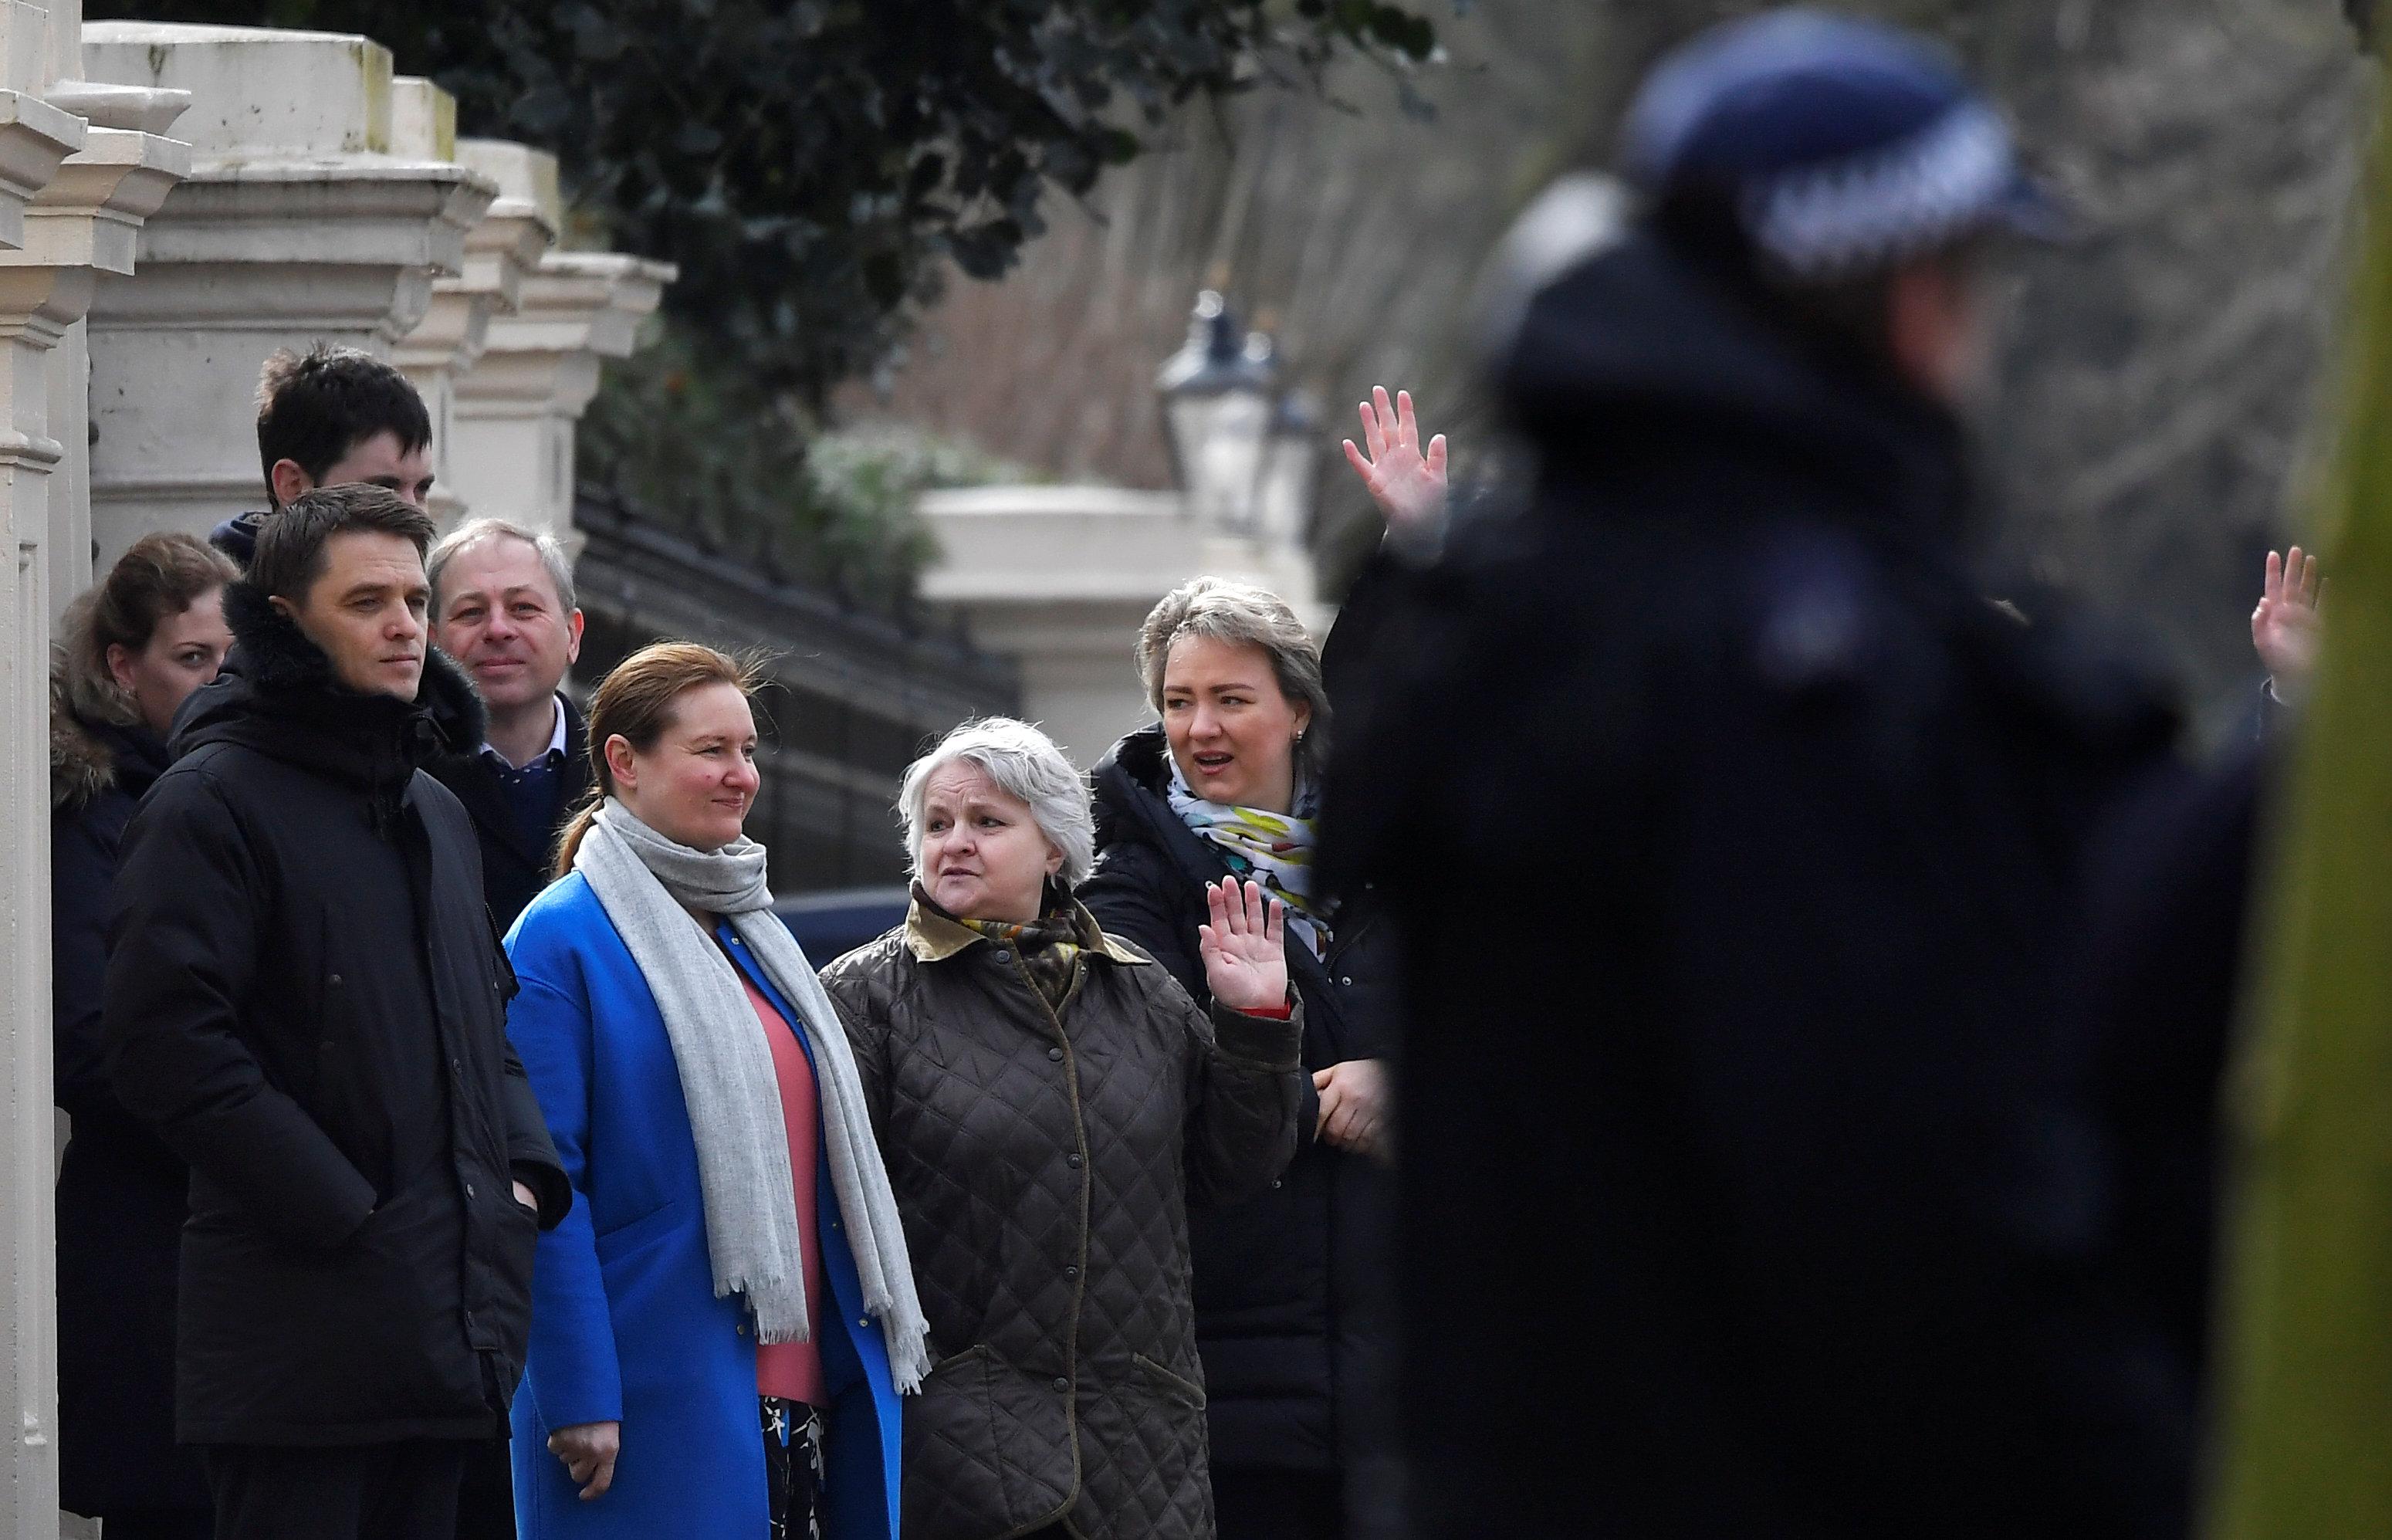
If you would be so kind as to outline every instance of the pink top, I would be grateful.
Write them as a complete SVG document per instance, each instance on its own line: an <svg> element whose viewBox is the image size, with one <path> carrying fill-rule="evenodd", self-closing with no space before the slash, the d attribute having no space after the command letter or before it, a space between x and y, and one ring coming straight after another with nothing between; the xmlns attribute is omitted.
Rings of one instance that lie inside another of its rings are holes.
<svg viewBox="0 0 2392 1540"><path fill-rule="evenodd" d="M758 1393L821 1407L827 1400L818 1335L830 1316L830 1300L817 1230L818 1092L811 1063L792 1026L760 991L743 977L742 984L764 1030L772 1051L786 1129L805 1273L804 1286L812 1340L758 1346Z"/></svg>

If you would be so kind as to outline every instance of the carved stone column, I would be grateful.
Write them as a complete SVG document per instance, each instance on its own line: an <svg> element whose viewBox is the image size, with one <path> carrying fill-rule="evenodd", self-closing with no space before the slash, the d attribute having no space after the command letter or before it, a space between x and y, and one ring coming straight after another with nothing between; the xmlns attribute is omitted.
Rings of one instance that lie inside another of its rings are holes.
<svg viewBox="0 0 2392 1540"><path fill-rule="evenodd" d="M254 387L261 364L275 348L331 341L386 355L426 315L434 277L462 270L465 232L480 220L497 189L460 165L395 150L397 93L387 49L359 35L110 20L84 26L87 72L110 84L189 90L194 107L177 127L197 150L191 177L170 194L143 233L140 281L103 277L91 308L92 407L98 432L91 457L94 537L103 564L150 529L206 529L221 519L259 505L266 493L254 447Z"/></svg>
<svg viewBox="0 0 2392 1540"><path fill-rule="evenodd" d="M436 281L425 320L398 344L393 358L422 394L434 419L435 513L448 527L468 513L455 455L457 381L474 372L483 356L492 318L517 314L525 283L554 241L562 221L555 158L544 152L507 141L456 139L453 131L453 102L443 97L448 115L447 138L437 143L439 158L453 160L494 183L500 191L481 221L466 232L463 273ZM418 115L424 131L437 134L439 125L433 111Z"/></svg>
<svg viewBox="0 0 2392 1540"><path fill-rule="evenodd" d="M20 1540L58 1536L54 1234L51 1184L57 1136L51 1092L47 707L53 573L61 547L71 556L87 524L69 444L80 447L85 431L80 354L72 344L101 267L130 272L140 222L182 169L187 148L150 132L170 122L176 100L148 92L132 98L79 89L79 6L39 7L0 4L0 518L9 558L0 572L0 1039L7 1059L0 1098L0 1312L8 1351L0 1362L0 1408L12 1434L0 1459L0 1533Z"/></svg>
<svg viewBox="0 0 2392 1540"><path fill-rule="evenodd" d="M474 370L458 380L451 466L465 499L480 513L508 517L556 533L570 548L575 425L598 389L602 359L627 357L637 346L639 322L655 309L677 270L667 264L614 254L552 251L525 281L517 312L492 320L482 358Z"/></svg>

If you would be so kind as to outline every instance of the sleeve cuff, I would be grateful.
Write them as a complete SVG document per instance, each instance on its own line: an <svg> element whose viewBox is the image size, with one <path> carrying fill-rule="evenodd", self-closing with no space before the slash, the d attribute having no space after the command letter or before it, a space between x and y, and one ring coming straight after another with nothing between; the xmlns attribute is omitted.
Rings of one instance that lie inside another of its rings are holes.
<svg viewBox="0 0 2392 1540"><path fill-rule="evenodd" d="M531 1189L537 1197L540 1228L544 1231L555 1229L571 1210L574 1193L563 1170L557 1167L540 1162L518 1159L511 1163L511 1176Z"/></svg>
<svg viewBox="0 0 2392 1540"><path fill-rule="evenodd" d="M1261 1065L1277 1074L1298 1069L1302 1034L1302 1011L1300 998L1292 1004L1285 1018L1275 1018L1237 1011L1216 1002L1211 1012L1216 1043L1224 1055Z"/></svg>

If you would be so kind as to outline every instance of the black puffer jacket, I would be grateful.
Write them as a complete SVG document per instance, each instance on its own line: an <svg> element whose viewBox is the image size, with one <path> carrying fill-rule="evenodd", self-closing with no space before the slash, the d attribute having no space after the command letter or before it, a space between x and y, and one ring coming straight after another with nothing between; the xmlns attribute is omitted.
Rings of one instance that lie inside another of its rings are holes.
<svg viewBox="0 0 2392 1540"><path fill-rule="evenodd" d="M530 1089L502 1034L512 979L484 907L472 825L452 796L416 767L429 745L423 708L337 686L323 654L243 582L228 590L225 611L237 643L218 680L195 695L179 718L173 762L124 834L104 1007L116 1093L194 1168L180 1268L177 1427L185 1442L327 1445L499 1435L525 1351L535 1220L511 1194L512 1179L531 1184L549 1223L564 1216L570 1196ZM423 691L469 688L434 654Z"/></svg>
<svg viewBox="0 0 2392 1540"><path fill-rule="evenodd" d="M187 1166L118 1103L108 1082L101 1025L109 910L123 832L139 800L165 766L166 746L146 729L83 720L54 685L50 732L54 1097L72 1120L72 1137L56 1186L61 1502L72 1512L98 1516L131 1508L205 1510L210 1505L196 1455L175 1446L173 1414L175 1278L189 1176Z"/></svg>
<svg viewBox="0 0 2392 1540"><path fill-rule="evenodd" d="M1216 1466L1343 1471L1349 1475L1349 1533L1383 1531L1369 1519L1392 1494L1394 1174L1377 1163L1314 1140L1320 1100L1306 1074L1297 1155L1282 1180L1247 1203L1191 1214L1198 1342L1207 1375L1212 1457ZM1154 956L1200 1003L1208 1003L1197 929L1208 919L1204 886L1230 873L1224 858L1170 810L1166 740L1159 724L1126 737L1094 770L1098 860L1080 895L1100 922ZM1392 933L1359 902L1341 913L1326 959L1299 944L1289 946L1291 978L1307 1011L1303 1065L1309 1072L1351 1060L1387 1057L1394 1051Z"/></svg>
<svg viewBox="0 0 2392 1540"><path fill-rule="evenodd" d="M822 975L852 1038L929 1318L935 1369L904 1412L904 1531L909 1540L995 1540L1059 1521L1087 1540L1208 1540L1214 1532L1205 1454L1203 1377L1192 1331L1186 1214L1189 1205L1234 1200L1268 1187L1294 1149L1301 1024L1198 1010L1165 971L1115 940L1086 951L1081 979L1059 1014L1034 988L1015 953L916 900L906 926L836 961Z"/></svg>
<svg viewBox="0 0 2392 1540"><path fill-rule="evenodd" d="M2165 759L2174 719L2142 677L2054 607L2023 626L1987 605L1961 565L1966 483L1957 423L1886 378L1828 362L1771 326L1760 302L1641 234L1563 276L1533 303L1502 383L1541 462L1531 506L1465 524L1375 642L1358 700L1342 706L1324 814L1325 881L1370 878L1402 934L1407 1019L1403 1107L1408 1433L1416 1531L1427 1540L1501 1533L1772 1537L2182 1535L2190 1476L2190 1368L2110 1266L2112 1171L2080 1049L2059 1031L2060 952L2079 924L2078 866L2117 796Z"/></svg>

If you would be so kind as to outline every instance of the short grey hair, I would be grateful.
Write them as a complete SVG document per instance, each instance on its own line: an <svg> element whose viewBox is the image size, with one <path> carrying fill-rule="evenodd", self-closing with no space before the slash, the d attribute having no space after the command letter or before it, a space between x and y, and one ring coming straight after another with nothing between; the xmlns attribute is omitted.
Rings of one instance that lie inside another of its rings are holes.
<svg viewBox="0 0 2392 1540"><path fill-rule="evenodd" d="M1265 651L1283 696L1309 709L1310 724L1297 747L1295 760L1300 776L1317 775L1325 755L1331 710L1323 678L1319 645L1284 599L1249 583L1202 576L1182 584L1155 606L1140 629L1136 648L1137 664L1152 710L1162 714L1164 677L1172 646L1183 637L1195 636L1234 645L1254 645Z"/></svg>
<svg viewBox="0 0 2392 1540"><path fill-rule="evenodd" d="M498 517L485 516L469 520L438 541L426 556L426 577L435 618L439 612L441 581L446 566L464 549L489 539L504 538L519 541L533 547L554 588L564 614L568 616L578 607L571 562L562 544L552 535Z"/></svg>
<svg viewBox="0 0 2392 1540"><path fill-rule="evenodd" d="M1041 833L1063 856L1058 878L1068 888L1076 888L1093 868L1095 835L1089 782L1053 740L1037 727L1014 718L990 717L965 722L911 764L903 777L896 807L904 825L910 875L919 878L928 780L942 767L962 760L977 766L1002 790L1026 803Z"/></svg>

